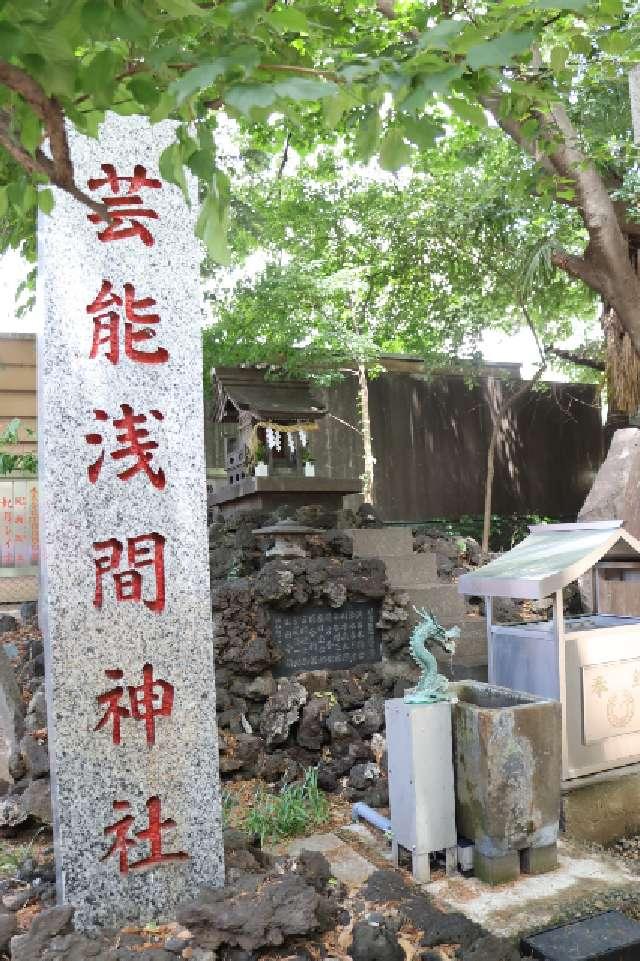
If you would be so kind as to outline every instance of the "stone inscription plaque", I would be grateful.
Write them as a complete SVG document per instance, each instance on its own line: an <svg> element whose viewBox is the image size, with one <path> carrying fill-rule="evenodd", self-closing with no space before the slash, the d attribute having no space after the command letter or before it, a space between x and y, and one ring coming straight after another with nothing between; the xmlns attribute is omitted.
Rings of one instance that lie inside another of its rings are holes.
<svg viewBox="0 0 640 961"><path fill-rule="evenodd" d="M333 669L345 669L359 664L372 663L381 660L381 642L380 633L376 626L379 616L379 603L348 603L337 609L319 606L310 606L294 612L274 611L271 618L272 635L282 657L275 669L276 675L285 676L310 670Z"/></svg>
<svg viewBox="0 0 640 961"><path fill-rule="evenodd" d="M591 744L624 734L637 734L640 730L640 658L584 666L582 670L584 744Z"/></svg>
<svg viewBox="0 0 640 961"><path fill-rule="evenodd" d="M142 118L109 115L96 140L73 135L71 149L78 184L114 213L109 223L58 189L52 216L39 216L38 296L43 330L39 338L39 417L42 584L56 854L60 898L77 905L76 922L81 928L167 918L177 903L223 880L204 463L201 336L200 247L193 233L198 210L195 183L190 183L192 206L188 207L179 188L163 180L158 166L161 153L174 139L174 126L168 122L151 125Z"/></svg>

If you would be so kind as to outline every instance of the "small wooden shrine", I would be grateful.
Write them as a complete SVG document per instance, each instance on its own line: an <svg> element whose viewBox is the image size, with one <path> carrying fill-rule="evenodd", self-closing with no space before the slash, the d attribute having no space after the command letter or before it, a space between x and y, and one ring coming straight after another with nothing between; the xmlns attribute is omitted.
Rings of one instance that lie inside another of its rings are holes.
<svg viewBox="0 0 640 961"><path fill-rule="evenodd" d="M312 438L327 410L313 397L309 381L300 379L270 378L266 369L219 367L213 373L215 420L223 426L226 481L209 496L209 505L227 511L287 505L292 508L311 504L340 508L344 495L361 491L360 479L338 479L321 476L316 464Z"/></svg>

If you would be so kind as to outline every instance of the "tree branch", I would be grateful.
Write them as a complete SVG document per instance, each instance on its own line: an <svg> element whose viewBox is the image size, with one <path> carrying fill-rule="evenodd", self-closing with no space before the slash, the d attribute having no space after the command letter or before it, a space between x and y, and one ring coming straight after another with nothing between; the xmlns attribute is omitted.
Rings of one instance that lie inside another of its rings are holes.
<svg viewBox="0 0 640 961"><path fill-rule="evenodd" d="M56 98L47 96L40 84L23 69L0 59L0 83L17 93L28 103L43 122L50 144L53 161L56 172L56 183L60 186L73 185L74 177L63 112Z"/></svg>
<svg viewBox="0 0 640 961"><path fill-rule="evenodd" d="M563 250L554 251L551 256L551 262L574 278L581 280L597 293L603 295L605 286L603 278L597 266L591 259L588 246L583 256L575 255Z"/></svg>
<svg viewBox="0 0 640 961"><path fill-rule="evenodd" d="M570 362L576 365L588 368L600 372L604 372L607 368L604 362L581 355L575 351L567 350L551 347L546 349L548 354Z"/></svg>

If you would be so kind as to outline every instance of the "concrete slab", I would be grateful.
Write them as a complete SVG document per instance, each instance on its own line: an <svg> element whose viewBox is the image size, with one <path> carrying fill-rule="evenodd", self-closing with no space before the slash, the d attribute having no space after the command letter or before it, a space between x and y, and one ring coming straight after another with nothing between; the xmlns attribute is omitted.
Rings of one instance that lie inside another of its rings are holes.
<svg viewBox="0 0 640 961"><path fill-rule="evenodd" d="M581 856L561 843L558 870L538 876L522 876L519 880L498 886L484 884L475 878L465 879L461 877L445 878L425 886L425 890L437 899L439 905L462 913L495 935L509 937L549 924L585 900L604 896L617 889L623 889L627 895L637 892L640 897L640 878L612 859L604 857Z"/></svg>
<svg viewBox="0 0 640 961"><path fill-rule="evenodd" d="M395 590L419 589L425 586L438 583L438 579L435 555L430 553L413 553L405 556L389 555L379 557L385 564L389 585Z"/></svg>
<svg viewBox="0 0 640 961"><path fill-rule="evenodd" d="M410 599L410 618L412 623L417 622L418 617L412 609L414 606L418 609L425 608L433 612L441 624L446 627L453 625L459 626L463 620L467 611L466 605L463 597L458 594L457 584L441 582L417 589L411 589L406 591Z"/></svg>
<svg viewBox="0 0 640 961"><path fill-rule="evenodd" d="M413 537L411 527L391 527L389 528L355 529L346 529L345 533L352 537L353 547L353 557L404 556L413 554Z"/></svg>
<svg viewBox="0 0 640 961"><path fill-rule="evenodd" d="M348 886L352 885L357 886L362 884L377 870L376 866L335 835L331 834L325 834L295 839L286 848L288 854L295 858L303 849L321 852L330 863L333 876Z"/></svg>
<svg viewBox="0 0 640 961"><path fill-rule="evenodd" d="M296 857L303 849L326 854L346 845L334 834L328 833L326 834L316 834L301 838L296 838L287 845L286 850L290 855Z"/></svg>

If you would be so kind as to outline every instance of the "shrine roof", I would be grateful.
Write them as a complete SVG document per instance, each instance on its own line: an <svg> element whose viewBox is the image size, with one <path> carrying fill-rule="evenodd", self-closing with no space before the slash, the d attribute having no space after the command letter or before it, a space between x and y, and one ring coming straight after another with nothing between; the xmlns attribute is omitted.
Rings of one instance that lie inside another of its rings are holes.
<svg viewBox="0 0 640 961"><path fill-rule="evenodd" d="M214 418L218 421L224 420L229 403L238 410L250 413L256 420L289 421L294 420L311 421L324 417L326 410L312 395L310 381L300 379L267 379L268 370L259 368L245 368L217 367L213 372L214 391L217 395L217 407Z"/></svg>
<svg viewBox="0 0 640 961"><path fill-rule="evenodd" d="M466 595L492 596L525 599L537 599L545 597L563 588L585 573L597 563L605 558L609 561L640 561L640 542L623 529L621 520L569 524L547 524L532 526L529 534L520 544L476 571L461 576L458 585L459 593Z"/></svg>

